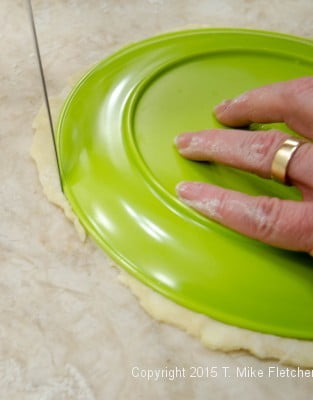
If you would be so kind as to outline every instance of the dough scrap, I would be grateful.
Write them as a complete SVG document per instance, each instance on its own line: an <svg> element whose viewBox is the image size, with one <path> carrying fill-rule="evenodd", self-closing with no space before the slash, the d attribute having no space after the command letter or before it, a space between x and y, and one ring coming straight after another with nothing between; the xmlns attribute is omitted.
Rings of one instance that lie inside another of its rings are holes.
<svg viewBox="0 0 313 400"><path fill-rule="evenodd" d="M202 314L187 309L162 296L150 288L146 286L124 271L120 270L119 280L132 291L145 311L158 321L174 325L200 340L206 346L211 349L227 352L242 350L246 351L261 359L274 359L283 364L294 366L313 368L313 341L288 338L261 333L225 324ZM73 222L81 241L85 241L86 233L61 190L59 180L52 140L45 108L43 106L33 122L34 134L31 155L36 164L40 181L44 192L48 200L62 209L69 220ZM55 121L65 98L71 87L63 91L59 97L51 98L50 103L54 120ZM73 86L78 77L83 74L80 73L69 79L69 85Z"/></svg>

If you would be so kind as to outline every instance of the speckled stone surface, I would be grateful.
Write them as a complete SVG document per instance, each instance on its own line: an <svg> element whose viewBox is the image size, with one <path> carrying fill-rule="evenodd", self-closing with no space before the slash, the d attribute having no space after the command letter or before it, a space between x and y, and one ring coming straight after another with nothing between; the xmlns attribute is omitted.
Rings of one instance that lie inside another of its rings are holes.
<svg viewBox="0 0 313 400"><path fill-rule="evenodd" d="M313 388L313 379L279 378L224 378L221 372L217 378L188 378L171 380L164 378L155 381L132 377L132 368L185 368L188 375L192 366L211 366L236 368L246 366L265 369L273 363L258 360L244 353L225 354L208 350L197 341L175 328L155 322L141 309L133 295L117 281L117 272L108 258L90 239L81 244L72 225L64 217L62 211L50 204L42 193L35 167L29 155L32 137L31 124L43 100L42 94L25 5L26 1L16 0L2 0L0 10L1 41L0 78L1 125L0 134L1 155L0 162L0 399L54 400L125 399L284 399L310 399ZM50 96L55 95L67 84L68 77L98 61L114 50L129 42L189 24L205 24L215 26L241 26L267 29L313 37L313 4L311 0L286 1L276 0L213 0L209 1L177 0L87 0L64 0L52 1L38 0L33 2Z"/></svg>

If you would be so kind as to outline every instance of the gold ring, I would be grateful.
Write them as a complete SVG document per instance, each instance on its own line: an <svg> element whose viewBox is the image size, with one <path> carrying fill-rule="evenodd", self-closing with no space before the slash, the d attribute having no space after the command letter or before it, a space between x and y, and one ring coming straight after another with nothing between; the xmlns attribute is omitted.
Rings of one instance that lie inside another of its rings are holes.
<svg viewBox="0 0 313 400"><path fill-rule="evenodd" d="M301 145L305 143L305 141L292 138L285 140L281 146L276 152L273 159L271 167L271 175L272 179L285 184L289 184L287 181L287 172L288 166L292 158L296 151Z"/></svg>

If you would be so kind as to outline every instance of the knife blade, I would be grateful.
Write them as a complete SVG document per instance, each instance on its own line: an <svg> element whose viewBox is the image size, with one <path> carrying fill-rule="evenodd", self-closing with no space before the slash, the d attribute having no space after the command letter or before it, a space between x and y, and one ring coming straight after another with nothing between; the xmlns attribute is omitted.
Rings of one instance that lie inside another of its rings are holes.
<svg viewBox="0 0 313 400"><path fill-rule="evenodd" d="M35 52L37 56L37 58L43 91L46 108L48 116L49 124L52 137L53 144L56 161L59 179L62 192L63 190L63 186L61 176L60 166L58 156L56 142L55 138L55 134L52 116L50 104L48 96L48 93L46 81L44 73L42 61L37 34L34 17L32 4L31 0L27 0L29 16L30 23L34 41Z"/></svg>

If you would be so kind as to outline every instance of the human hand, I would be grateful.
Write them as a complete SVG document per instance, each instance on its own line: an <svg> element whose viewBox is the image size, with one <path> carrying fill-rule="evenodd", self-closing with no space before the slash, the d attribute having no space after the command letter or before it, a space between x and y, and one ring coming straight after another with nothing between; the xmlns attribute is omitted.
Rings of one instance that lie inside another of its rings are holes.
<svg viewBox="0 0 313 400"><path fill-rule="evenodd" d="M308 252L313 255L313 143L303 143L297 148L288 164L287 175L289 182L300 190L303 196L303 201L282 200L265 196L252 196L200 182L181 182L176 188L179 198L185 203L209 218L243 234L274 246L286 249ZM265 123L284 121L290 128L309 139L313 140L313 77L305 77L289 81L281 82L251 90L232 100L228 100L218 105L215 109L216 118L227 126L238 127L254 122ZM194 133L185 133L177 136L175 142L180 155L192 160L212 161L252 172L264 178L271 178L271 168L273 159L277 151L290 136L277 130L263 131L256 131L221 129L212 129Z"/></svg>

